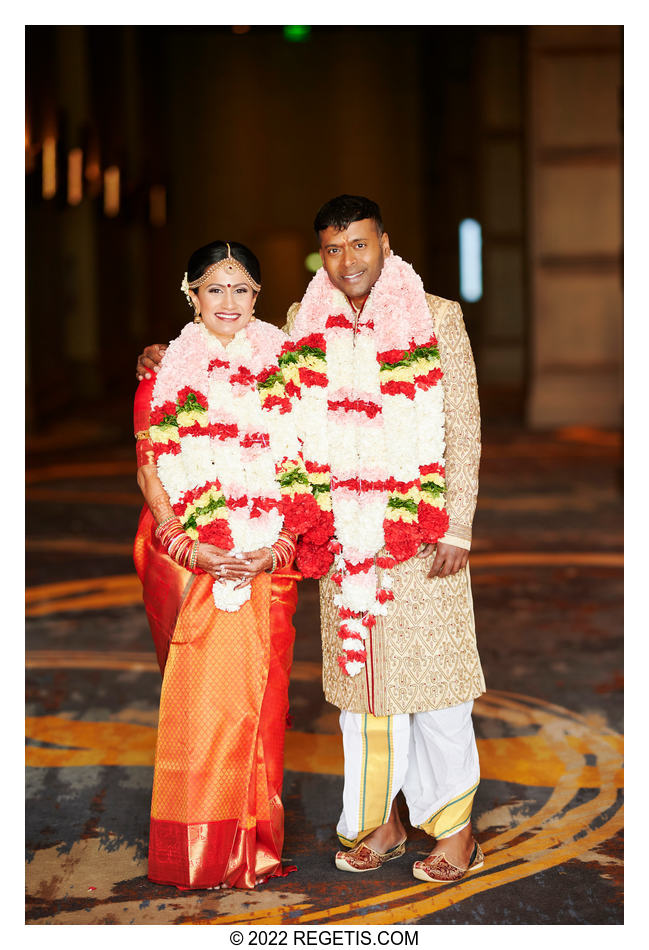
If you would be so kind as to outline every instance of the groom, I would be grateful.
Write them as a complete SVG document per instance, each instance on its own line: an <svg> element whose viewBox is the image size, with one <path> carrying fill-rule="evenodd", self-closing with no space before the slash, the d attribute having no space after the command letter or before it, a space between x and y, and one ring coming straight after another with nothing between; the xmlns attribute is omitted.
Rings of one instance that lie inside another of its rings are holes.
<svg viewBox="0 0 649 950"><path fill-rule="evenodd" d="M471 829L472 802L479 782L479 765L471 717L473 699L485 690L477 649L467 561L478 486L480 426L474 363L459 304L426 294L413 268L392 254L378 206L365 197L341 195L324 204L314 221L325 275L314 278L302 303L289 308L286 329L297 343L313 330L322 335L329 374L337 373L333 362L341 344L341 327L350 329L356 378L377 391L360 405L373 407L360 423L357 464L369 471L376 467L369 420L379 413L385 426L395 417L394 442L405 434L398 428L401 411L414 453L420 450L430 463L420 471L437 473L415 481L422 488L433 485L435 498L443 497L448 523L441 537L426 529L412 489L394 503L390 517L405 510L427 542L385 571L377 572L387 602L367 630L341 621L341 571L328 572L321 582L324 696L340 708L345 762L343 809L337 828L339 838L350 850L336 853L337 868L355 873L375 870L405 853L406 833L396 805L396 793L403 790L412 825L422 828L436 842L427 858L412 865L415 878L436 883L457 880L484 863ZM330 469L332 497L336 497L336 449L319 449L323 469ZM392 484L406 488L398 450L384 470ZM354 484L355 500L370 506L378 494L360 477ZM159 353L148 347L137 368L141 376L160 359ZM344 536L340 504L333 503L336 538ZM305 433L305 460L316 433ZM343 545L337 563L349 566ZM377 370L377 349L381 351L381 370ZM301 399L309 402L303 385Z"/></svg>

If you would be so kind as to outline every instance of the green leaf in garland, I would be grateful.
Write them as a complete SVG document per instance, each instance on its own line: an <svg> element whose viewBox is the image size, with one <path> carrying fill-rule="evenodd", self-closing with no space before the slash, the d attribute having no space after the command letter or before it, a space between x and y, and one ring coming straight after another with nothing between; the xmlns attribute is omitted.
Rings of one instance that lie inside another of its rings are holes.
<svg viewBox="0 0 649 950"><path fill-rule="evenodd" d="M384 372L388 372L395 369L408 367L412 363L420 359L426 360L431 362L439 359L439 352L437 347L433 346L429 347L418 347L414 350L408 353L400 360L393 363L385 362L381 363L380 370Z"/></svg>
<svg viewBox="0 0 649 950"><path fill-rule="evenodd" d="M282 365L296 364L310 356L320 360L326 361L326 356L325 351L318 347L304 346L295 351L290 351L285 353L280 356L278 362Z"/></svg>
<svg viewBox="0 0 649 950"><path fill-rule="evenodd" d="M392 497L388 501L388 508L399 510L405 509L414 515L418 515L418 507L416 503L410 499L404 499Z"/></svg>
<svg viewBox="0 0 649 950"><path fill-rule="evenodd" d="M190 528L198 529L198 518L204 515L213 513L226 506L226 501L225 496L221 495L216 498L210 495L210 500L206 505L196 508L188 519L183 522L183 526L186 530Z"/></svg>
<svg viewBox="0 0 649 950"><path fill-rule="evenodd" d="M300 484L309 485L309 481L306 473L297 469L293 469L281 474L278 479L281 487L289 487L294 484Z"/></svg>
<svg viewBox="0 0 649 950"><path fill-rule="evenodd" d="M263 390L272 388L277 382L283 385L283 375L280 373L275 373L262 382L258 382L257 385L258 390Z"/></svg>
<svg viewBox="0 0 649 950"><path fill-rule="evenodd" d="M201 412L203 413L207 411L198 401L196 395L190 392L187 396L183 406L178 405L178 411L190 412L195 411Z"/></svg>
<svg viewBox="0 0 649 950"><path fill-rule="evenodd" d="M427 482L421 482L421 491L429 493L436 497L444 494L447 490L446 485L441 485L433 481Z"/></svg>

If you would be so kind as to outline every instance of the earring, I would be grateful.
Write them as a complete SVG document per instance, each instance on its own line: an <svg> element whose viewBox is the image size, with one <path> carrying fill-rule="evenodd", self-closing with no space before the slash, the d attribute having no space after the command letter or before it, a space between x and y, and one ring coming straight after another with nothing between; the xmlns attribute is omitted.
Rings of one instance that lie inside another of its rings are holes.
<svg viewBox="0 0 649 950"><path fill-rule="evenodd" d="M202 322L202 318L201 313L197 310L195 310L194 321L192 321L196 324L200 324Z"/></svg>

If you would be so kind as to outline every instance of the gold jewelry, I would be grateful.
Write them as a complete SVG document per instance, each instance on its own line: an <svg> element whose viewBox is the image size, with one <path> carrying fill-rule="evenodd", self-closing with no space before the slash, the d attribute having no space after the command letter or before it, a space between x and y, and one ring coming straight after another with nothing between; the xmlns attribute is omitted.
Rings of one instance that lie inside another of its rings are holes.
<svg viewBox="0 0 649 950"><path fill-rule="evenodd" d="M188 303L190 307L194 308L194 303L191 296L189 292L188 276L186 271L180 286L181 291L185 294Z"/></svg>
<svg viewBox="0 0 649 950"><path fill-rule="evenodd" d="M253 289L257 292L261 290L261 285L254 281L244 266L236 259L232 257L229 243L226 242L228 253L227 257L221 261L217 261L206 270L200 278L189 283L186 274L181 289L188 295L189 289L195 289L207 282L214 271L221 268L228 274L233 275L237 270L242 274Z"/></svg>
<svg viewBox="0 0 649 950"><path fill-rule="evenodd" d="M195 310L194 321L192 321L196 324L200 324L202 321L202 316L200 312L201 311Z"/></svg>

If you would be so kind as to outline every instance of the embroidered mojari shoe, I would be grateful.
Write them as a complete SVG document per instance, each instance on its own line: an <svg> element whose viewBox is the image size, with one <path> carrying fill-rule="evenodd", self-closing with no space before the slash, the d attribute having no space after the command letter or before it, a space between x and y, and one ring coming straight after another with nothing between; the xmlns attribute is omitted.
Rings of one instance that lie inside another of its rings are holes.
<svg viewBox="0 0 649 950"><path fill-rule="evenodd" d="M426 882L443 883L458 881L466 875L469 871L473 871L483 866L484 862L484 856L479 844L474 841L474 848L467 868L459 868L447 860L444 852L440 852L421 861L415 862L413 866L413 874L415 878Z"/></svg>
<svg viewBox="0 0 649 950"><path fill-rule="evenodd" d="M406 837L401 842L391 849L384 853L379 853L362 842L350 851L340 851L336 853L335 861L336 867L340 870L358 873L379 869L386 862L402 856L405 852Z"/></svg>

